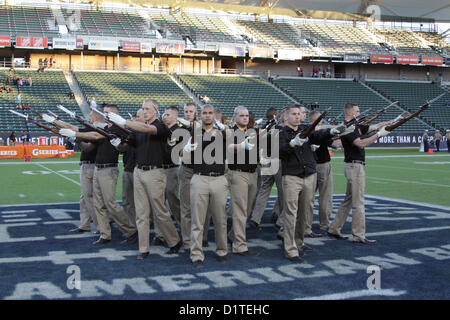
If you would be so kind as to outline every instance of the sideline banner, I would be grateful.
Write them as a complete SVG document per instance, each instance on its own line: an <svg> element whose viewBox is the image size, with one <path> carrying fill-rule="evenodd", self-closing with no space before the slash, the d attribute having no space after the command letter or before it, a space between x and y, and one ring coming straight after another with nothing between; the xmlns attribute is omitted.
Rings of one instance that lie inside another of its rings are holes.
<svg viewBox="0 0 450 320"><path fill-rule="evenodd" d="M16 146L0 146L0 159L19 159L24 157L24 146L22 145L18 145Z"/></svg>

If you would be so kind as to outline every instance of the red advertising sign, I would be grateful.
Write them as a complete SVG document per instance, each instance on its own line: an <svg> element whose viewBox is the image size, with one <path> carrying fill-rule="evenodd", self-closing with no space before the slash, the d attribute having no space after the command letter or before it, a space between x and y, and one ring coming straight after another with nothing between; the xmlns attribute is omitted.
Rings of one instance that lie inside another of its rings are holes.
<svg viewBox="0 0 450 320"><path fill-rule="evenodd" d="M0 47L10 47L11 45L11 38L8 36L0 36Z"/></svg>
<svg viewBox="0 0 450 320"><path fill-rule="evenodd" d="M122 47L122 51L140 52L141 50L141 43L139 42L137 42L123 41Z"/></svg>
<svg viewBox="0 0 450 320"><path fill-rule="evenodd" d="M371 54L371 55L370 59L371 63L387 63L392 64L393 62L393 57L392 55L376 54Z"/></svg>
<svg viewBox="0 0 450 320"><path fill-rule="evenodd" d="M160 43L156 44L156 52L161 53L181 54L184 53L184 44L164 43Z"/></svg>
<svg viewBox="0 0 450 320"><path fill-rule="evenodd" d="M16 47L27 48L43 49L47 47L47 38L43 37L16 37Z"/></svg>
<svg viewBox="0 0 450 320"><path fill-rule="evenodd" d="M422 59L422 64L431 65L442 65L443 63L443 58L441 57L427 57L423 56Z"/></svg>
<svg viewBox="0 0 450 320"><path fill-rule="evenodd" d="M83 39L76 39L76 49L82 49L84 48Z"/></svg>
<svg viewBox="0 0 450 320"><path fill-rule="evenodd" d="M419 57L417 56L397 56L397 64L418 64L419 62Z"/></svg>

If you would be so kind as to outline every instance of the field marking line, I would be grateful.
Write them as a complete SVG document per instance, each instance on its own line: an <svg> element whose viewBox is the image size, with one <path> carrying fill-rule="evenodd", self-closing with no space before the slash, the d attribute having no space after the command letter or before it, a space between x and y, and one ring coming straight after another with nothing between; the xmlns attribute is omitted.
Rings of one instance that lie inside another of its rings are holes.
<svg viewBox="0 0 450 320"><path fill-rule="evenodd" d="M40 164L79 164L79 161L44 161L40 162L0 162L0 165L21 165Z"/></svg>
<svg viewBox="0 0 450 320"><path fill-rule="evenodd" d="M369 296L391 296L393 297L403 295L408 292L403 290L397 291L394 289L366 289L364 290L360 290L350 291L338 293L324 295L320 296L299 298L293 300L335 300L348 299L364 297Z"/></svg>
<svg viewBox="0 0 450 320"><path fill-rule="evenodd" d="M50 169L43 165L39 163L34 163L37 165L57 175L61 177L78 185L79 187L80 185L80 183L59 173L55 171Z"/></svg>
<svg viewBox="0 0 450 320"><path fill-rule="evenodd" d="M423 182L406 180L390 179L384 178L380 178L369 176L366 173L366 179L369 179L382 181L395 182L401 183L414 184L428 185L437 187L441 187L450 188L450 185L436 184ZM332 173L335 175L341 176L345 176L344 174L338 173Z"/></svg>

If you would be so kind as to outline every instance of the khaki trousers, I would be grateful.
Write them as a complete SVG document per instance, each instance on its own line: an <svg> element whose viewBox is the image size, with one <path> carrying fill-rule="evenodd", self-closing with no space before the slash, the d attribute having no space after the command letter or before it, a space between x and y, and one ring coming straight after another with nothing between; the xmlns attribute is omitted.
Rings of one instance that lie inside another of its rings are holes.
<svg viewBox="0 0 450 320"><path fill-rule="evenodd" d="M319 189L319 217L320 229L324 230L328 229L333 207L333 176L330 162L325 162L327 163L317 164L316 168L317 172L317 185L316 190Z"/></svg>
<svg viewBox="0 0 450 320"><path fill-rule="evenodd" d="M164 170L166 175L166 185L165 194L166 200L168 204L168 207L178 226L182 225L181 224L180 217L180 209L179 188L178 176L179 168L174 166L173 168L169 168Z"/></svg>
<svg viewBox="0 0 450 320"><path fill-rule="evenodd" d="M116 189L119 170L116 166L111 168L95 168L94 173L94 178L93 187L94 195L93 199L94 207L100 231L101 238L109 240L111 239L111 230L107 213L109 212L113 220L126 238L136 233L136 228L130 224L128 217L122 208L117 202L115 198Z"/></svg>
<svg viewBox="0 0 450 320"><path fill-rule="evenodd" d="M136 211L136 218L139 241L139 252L144 253L149 252L150 246L149 242L150 232L150 216L153 211L155 220L163 236L169 247L175 246L180 240L169 212L165 204L165 198L166 176L163 169L156 169L145 171L136 167L134 171L134 192Z"/></svg>
<svg viewBox="0 0 450 320"><path fill-rule="evenodd" d="M212 217L214 225L216 248L216 254L219 256L225 256L227 253L227 218L225 206L226 206L228 182L225 176L213 177L208 176L194 175L191 180L191 195L190 199L192 217L190 248L191 250L190 257L192 261L204 260L204 254L202 248L203 234L208 211L212 213Z"/></svg>
<svg viewBox="0 0 450 320"><path fill-rule="evenodd" d="M347 163L345 166L345 176L347 179L347 184L346 195L338 210L334 219L329 228L329 232L335 234L339 234L349 214L350 210L352 210L352 232L354 240L361 240L365 238L365 211L364 202L365 180L365 169L364 165L355 163Z"/></svg>
<svg viewBox="0 0 450 320"><path fill-rule="evenodd" d="M79 228L83 230L90 230L90 221L92 220L95 226L98 230L98 224L97 219L94 208L93 201L93 178L94 174L95 164L82 164L80 167L80 184L81 188L80 203L80 224Z"/></svg>
<svg viewBox="0 0 450 320"><path fill-rule="evenodd" d="M190 197L191 179L193 176L193 169L187 167L182 164L179 169L178 179L179 183L180 205L180 226L184 249L188 251L190 247L191 229L191 210ZM211 214L208 210L207 216L203 230L203 239L207 240L211 217Z"/></svg>
<svg viewBox="0 0 450 320"><path fill-rule="evenodd" d="M253 200L257 193L257 172L253 173L244 172L229 170L228 173L228 178L231 194L232 227L230 234L230 239L233 239L232 252L236 253L248 251L246 240L246 223L252 209Z"/></svg>
<svg viewBox="0 0 450 320"><path fill-rule="evenodd" d="M284 201L283 224L284 228L283 232L284 242L284 249L286 257L292 257L300 255L298 250L303 246L304 235L306 226L307 213L311 211L312 202L310 198L314 197L315 189L315 185L316 173L304 178L301 178L296 176L286 175L282 178L284 197Z"/></svg>
<svg viewBox="0 0 450 320"><path fill-rule="evenodd" d="M122 202L123 208L129 219L131 224L136 229L136 217L134 197L134 191L133 172L123 171L122 176Z"/></svg>
<svg viewBox="0 0 450 320"><path fill-rule="evenodd" d="M251 219L258 224L261 224L262 217L274 183L276 184L278 196L274 207L273 212L276 212L279 217L283 209L283 190L282 186L281 165L276 175L269 175L271 176L263 175L262 178L261 185L258 189L254 207L251 215Z"/></svg>

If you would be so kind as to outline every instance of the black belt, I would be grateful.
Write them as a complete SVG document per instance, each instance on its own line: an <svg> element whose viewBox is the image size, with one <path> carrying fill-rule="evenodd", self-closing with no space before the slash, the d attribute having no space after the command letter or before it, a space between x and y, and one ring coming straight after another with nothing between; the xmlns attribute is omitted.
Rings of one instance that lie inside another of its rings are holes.
<svg viewBox="0 0 450 320"><path fill-rule="evenodd" d="M163 168L166 169L177 167L179 167L179 165L173 164L166 164L168 165L163 165Z"/></svg>
<svg viewBox="0 0 450 320"><path fill-rule="evenodd" d="M197 175L207 176L211 176L216 177L225 175L223 174L225 173L214 172L211 172L207 173L194 173Z"/></svg>
<svg viewBox="0 0 450 320"><path fill-rule="evenodd" d="M79 165L82 166L80 165L87 164L93 164L96 162L94 161L80 161Z"/></svg>
<svg viewBox="0 0 450 320"><path fill-rule="evenodd" d="M119 165L116 163L113 163L109 164L95 164L96 167L100 169L105 168L116 167Z"/></svg>
<svg viewBox="0 0 450 320"><path fill-rule="evenodd" d="M354 163L361 164L365 166L365 162L364 161L356 160L351 160L353 161L349 161L345 163Z"/></svg>
<svg viewBox="0 0 450 320"><path fill-rule="evenodd" d="M230 170L235 171L242 172L251 173L255 173L256 171L256 169L233 169L229 168Z"/></svg>
<svg viewBox="0 0 450 320"><path fill-rule="evenodd" d="M158 166L154 165L156 166L148 165L137 165L138 169L140 169L144 171L147 171L155 169L161 168L164 166L160 165Z"/></svg>

